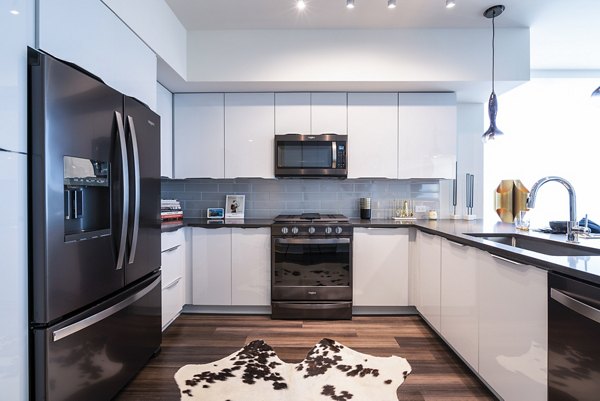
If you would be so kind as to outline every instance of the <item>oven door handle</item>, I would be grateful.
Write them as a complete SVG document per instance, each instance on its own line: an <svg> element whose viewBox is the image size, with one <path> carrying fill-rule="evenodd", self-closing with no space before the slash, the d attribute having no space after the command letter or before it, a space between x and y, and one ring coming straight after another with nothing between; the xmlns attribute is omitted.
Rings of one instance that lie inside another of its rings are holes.
<svg viewBox="0 0 600 401"><path fill-rule="evenodd" d="M276 244L296 244L319 245L342 244L348 244L351 242L350 238L338 238L316 239L282 239L278 238L274 240Z"/></svg>

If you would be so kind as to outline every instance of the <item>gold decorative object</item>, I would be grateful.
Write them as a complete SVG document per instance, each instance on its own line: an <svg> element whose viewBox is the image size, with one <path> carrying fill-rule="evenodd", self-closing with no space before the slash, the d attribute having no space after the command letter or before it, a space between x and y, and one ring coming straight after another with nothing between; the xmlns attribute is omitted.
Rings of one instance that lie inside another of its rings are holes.
<svg viewBox="0 0 600 401"><path fill-rule="evenodd" d="M495 209L501 220L506 223L513 223L516 216L518 216L520 211L527 211L527 199L529 191L521 182L520 180L502 180L496 189L495 198Z"/></svg>

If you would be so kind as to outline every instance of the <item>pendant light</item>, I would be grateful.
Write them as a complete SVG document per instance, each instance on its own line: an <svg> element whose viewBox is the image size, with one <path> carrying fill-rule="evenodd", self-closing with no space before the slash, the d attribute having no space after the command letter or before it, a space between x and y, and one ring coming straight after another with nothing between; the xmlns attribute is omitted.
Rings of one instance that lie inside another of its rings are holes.
<svg viewBox="0 0 600 401"><path fill-rule="evenodd" d="M482 14L487 18L492 18L492 91L488 103L488 111L490 123L490 126L487 131L482 135L483 143L496 138L494 137L503 135L503 132L496 127L496 117L498 109L497 98L494 90L495 74L495 17L500 16L505 9L504 5L497 5L489 8Z"/></svg>

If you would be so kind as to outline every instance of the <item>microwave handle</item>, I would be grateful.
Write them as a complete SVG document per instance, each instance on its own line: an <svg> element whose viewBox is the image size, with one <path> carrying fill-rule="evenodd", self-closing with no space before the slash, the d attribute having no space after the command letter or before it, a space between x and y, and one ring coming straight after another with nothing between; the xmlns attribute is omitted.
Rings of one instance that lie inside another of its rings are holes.
<svg viewBox="0 0 600 401"><path fill-rule="evenodd" d="M337 168L337 143L338 142L334 141L332 143L332 168Z"/></svg>

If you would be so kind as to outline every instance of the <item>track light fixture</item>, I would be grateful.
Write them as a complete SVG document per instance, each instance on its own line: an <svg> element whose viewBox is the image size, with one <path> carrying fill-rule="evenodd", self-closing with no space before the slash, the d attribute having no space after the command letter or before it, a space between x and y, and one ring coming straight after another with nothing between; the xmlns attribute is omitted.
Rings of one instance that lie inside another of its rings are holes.
<svg viewBox="0 0 600 401"><path fill-rule="evenodd" d="M354 7L354 0L346 0L346 7L349 9L353 9Z"/></svg>
<svg viewBox="0 0 600 401"><path fill-rule="evenodd" d="M495 17L500 16L505 9L504 5L497 5L487 9L483 15L487 18L492 20L492 91L488 103L488 111L490 123L490 127L488 129L482 136L483 143L496 138L494 137L503 135L503 132L496 127L496 118L498 109L497 98L494 90L495 70Z"/></svg>
<svg viewBox="0 0 600 401"><path fill-rule="evenodd" d="M396 0L388 0L388 7L389 9L393 9L396 8Z"/></svg>
<svg viewBox="0 0 600 401"><path fill-rule="evenodd" d="M455 7L456 4L454 0L446 0L446 8L451 8Z"/></svg>

